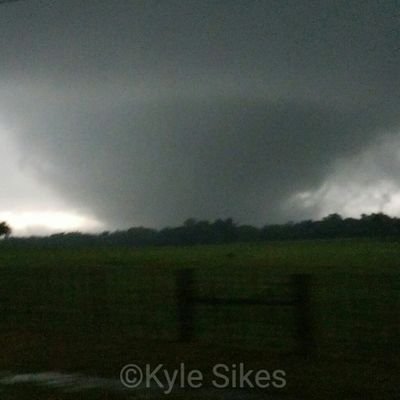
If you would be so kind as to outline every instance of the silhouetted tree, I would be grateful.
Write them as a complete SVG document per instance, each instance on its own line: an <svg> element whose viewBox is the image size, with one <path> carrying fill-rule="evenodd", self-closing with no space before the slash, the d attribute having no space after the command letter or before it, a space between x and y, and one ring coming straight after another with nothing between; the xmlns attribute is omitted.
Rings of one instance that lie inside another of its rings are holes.
<svg viewBox="0 0 400 400"><path fill-rule="evenodd" d="M322 221L319 221L317 230L322 237L332 238L341 236L343 232L343 219L340 215L336 213L332 213L322 219Z"/></svg>
<svg viewBox="0 0 400 400"><path fill-rule="evenodd" d="M174 246L242 242L285 240L366 237L377 238L400 238L400 218L388 216L382 213L375 213L368 215L364 214L359 218L343 218L338 214L331 214L320 220L308 220L283 224L265 225L262 229L248 225L237 225L232 218L222 219L217 219L213 222L191 218L187 219L181 226L169 227L159 230L142 227L134 227L124 231L104 232L97 235L78 232L61 233L45 237L12 238L7 241L7 246L20 245L47 246L54 247L99 246L137 246L170 245ZM3 221L0 225L0 237L10 235L12 229Z"/></svg>
<svg viewBox="0 0 400 400"><path fill-rule="evenodd" d="M12 231L9 225L5 222L0 222L0 237L3 236L7 238L11 233Z"/></svg>
<svg viewBox="0 0 400 400"><path fill-rule="evenodd" d="M213 230L217 240L217 243L223 243L232 242L237 239L237 227L232 218L228 218L224 220L218 219L212 224Z"/></svg>

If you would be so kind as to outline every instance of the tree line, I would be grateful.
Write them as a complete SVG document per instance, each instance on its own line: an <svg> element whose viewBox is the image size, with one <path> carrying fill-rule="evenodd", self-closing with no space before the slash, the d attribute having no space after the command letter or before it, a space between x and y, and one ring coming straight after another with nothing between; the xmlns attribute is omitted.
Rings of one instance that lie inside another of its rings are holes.
<svg viewBox="0 0 400 400"><path fill-rule="evenodd" d="M159 230L145 227L135 227L125 230L92 234L78 232L60 233L44 237L14 238L9 238L6 243L13 244L33 244L62 246L113 245L123 245L132 246L218 244L238 242L249 242L283 240L318 239L351 238L369 238L400 237L400 218L388 216L382 213L373 213L368 215L362 214L360 218L344 218L338 214L331 214L320 220L306 220L298 222L290 222L283 224L268 224L260 228L249 225L242 225L235 222L232 218L218 219L212 222L205 220L187 219L181 226L164 228ZM0 223L0 236L1 234L1 225L6 223Z"/></svg>

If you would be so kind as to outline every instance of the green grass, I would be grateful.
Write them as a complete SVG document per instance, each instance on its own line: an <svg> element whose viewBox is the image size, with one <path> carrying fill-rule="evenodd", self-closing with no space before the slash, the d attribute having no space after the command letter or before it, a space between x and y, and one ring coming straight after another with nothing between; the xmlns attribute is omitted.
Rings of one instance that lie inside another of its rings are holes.
<svg viewBox="0 0 400 400"><path fill-rule="evenodd" d="M392 398L398 356L395 349L400 348L398 314L400 307L400 244L395 241L360 240L305 241L182 247L55 249L13 247L2 241L0 248L0 297L21 312L13 314L2 314L0 342L1 347L0 370L39 371L52 369L115 376L123 363L161 360L171 364L183 360L202 366L225 359L239 362L245 360L260 366L272 363L291 372L289 394L311 399L366 398ZM289 276L294 273L308 273L312 275L312 312L315 327L316 353L313 359L305 361L292 353L295 346L295 314L293 309L261 307L225 308L198 307L196 318L196 340L190 345L177 344L177 322L175 288L175 272L183 268L195 268L197 292L203 296L230 297L290 297ZM25 398L15 387L0 397L5 398ZM109 322L106 326L99 324L98 315L106 313ZM103 394L93 393L93 399L107 398ZM43 393L36 398L54 398ZM55 398L69 399L67 395Z"/></svg>
<svg viewBox="0 0 400 400"><path fill-rule="evenodd" d="M32 267L45 266L56 267L79 266L138 266L172 268L193 267L210 267L214 268L227 267L236 269L256 267L267 268L289 273L294 272L348 272L361 273L370 272L398 273L400 268L400 243L396 241L360 240L344 239L346 240L320 240L259 243L243 243L224 245L203 245L188 247L155 247L139 248L117 247L96 247L88 248L52 249L29 247L12 247L3 242L0 247L0 267Z"/></svg>

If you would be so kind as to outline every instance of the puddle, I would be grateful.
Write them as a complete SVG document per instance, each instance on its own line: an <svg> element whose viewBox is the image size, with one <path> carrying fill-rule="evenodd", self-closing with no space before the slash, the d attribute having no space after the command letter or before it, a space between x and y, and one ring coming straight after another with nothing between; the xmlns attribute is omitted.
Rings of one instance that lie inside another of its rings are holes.
<svg viewBox="0 0 400 400"><path fill-rule="evenodd" d="M136 396L150 398L159 398L163 391L157 386L149 388L144 385L141 385L134 389L128 389L122 385L119 379L110 379L97 377L93 377L80 374L69 374L57 372L26 373L24 374L13 374L9 372L0 374L0 386L5 386L36 385L51 388L63 392L83 392L87 390L105 390L117 393L124 393L134 392ZM258 393L241 390L217 390L214 388L203 388L191 393L193 398L205 399L209 396L217 393L220 399L233 400L240 399L255 400L264 399L277 400L281 397L273 396L266 396L258 392ZM180 392L183 389L173 389L174 393Z"/></svg>
<svg viewBox="0 0 400 400"><path fill-rule="evenodd" d="M12 374L3 374L0 378L0 385L17 385L30 384L55 388L64 391L71 391L76 392L92 389L106 389L112 391L128 391L117 379L109 379L97 377L92 377L79 374L67 374L56 372L42 372L40 373ZM138 387L138 390L146 388L143 388Z"/></svg>

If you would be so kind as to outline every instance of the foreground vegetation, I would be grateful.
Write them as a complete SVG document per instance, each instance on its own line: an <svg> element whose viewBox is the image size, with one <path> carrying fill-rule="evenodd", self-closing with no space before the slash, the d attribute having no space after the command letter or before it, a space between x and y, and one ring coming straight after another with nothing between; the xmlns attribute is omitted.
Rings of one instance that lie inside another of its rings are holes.
<svg viewBox="0 0 400 400"><path fill-rule="evenodd" d="M279 368L288 371L288 387L275 395L299 399L393 399L397 397L396 374L398 367L398 317L400 284L399 273L400 245L396 240L340 239L244 243L186 246L107 246L69 247L30 245L16 246L10 241L0 241L0 285L2 312L0 328L0 370L17 372L50 371L78 372L116 378L122 365L134 362L142 364L160 362L173 366L182 361L195 368L206 370L216 362L244 362L256 368ZM312 312L315 325L316 352L311 358L302 358L294 353L295 316L292 309L260 307L222 308L199 307L196 317L196 337L192 343L180 343L177 339L177 324L175 286L176 270L193 267L196 271L197 289L202 295L224 297L291 296L287 278L291 273L310 273L312 277ZM79 398L72 394L61 394L50 388L18 387L0 387L0 397L6 399L66 399ZM132 393L118 395L101 391L80 394L84 398L103 399L132 398ZM199 394L193 393L182 396L173 394L170 398L203 398ZM208 394L204 398L223 399L222 393Z"/></svg>
<svg viewBox="0 0 400 400"><path fill-rule="evenodd" d="M396 240L362 239L338 239L330 240L279 241L263 243L239 243L215 245L144 247L126 246L65 247L60 246L52 247L36 245L15 246L11 241L0 241L0 267L39 267L43 266L54 267L105 266L179 268L186 267L227 268L233 271L255 267L285 273L297 272L322 273L400 273L400 243Z"/></svg>

